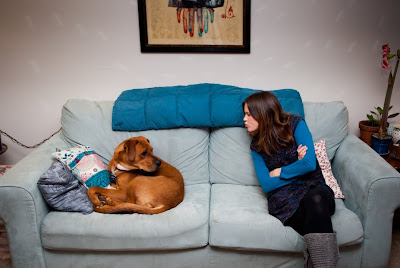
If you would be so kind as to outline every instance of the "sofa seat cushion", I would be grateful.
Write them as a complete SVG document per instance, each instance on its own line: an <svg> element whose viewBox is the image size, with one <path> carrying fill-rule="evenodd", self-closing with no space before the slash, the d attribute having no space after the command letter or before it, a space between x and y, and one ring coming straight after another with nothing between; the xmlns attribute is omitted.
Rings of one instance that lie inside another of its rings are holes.
<svg viewBox="0 0 400 268"><path fill-rule="evenodd" d="M221 184L213 184L211 191L210 226L210 246L247 250L260 250L290 252L302 252L306 247L303 237L290 227L286 227L276 218L268 214L268 202L266 196L260 187L256 186L252 186ZM357 244L362 243L363 231L361 223L356 215L345 207L342 200L336 198L336 211L332 219L334 229L337 233L339 246Z"/></svg>
<svg viewBox="0 0 400 268"><path fill-rule="evenodd" d="M176 207L163 213L153 215L131 214L109 214L93 213L89 215L82 215L81 213L61 212L52 211L44 218L41 228L42 244L44 248L56 250L69 250L112 251L161 250L181 249L202 247L208 244L208 228L210 189L210 184L197 184L195 185L185 186L185 196L183 202Z"/></svg>

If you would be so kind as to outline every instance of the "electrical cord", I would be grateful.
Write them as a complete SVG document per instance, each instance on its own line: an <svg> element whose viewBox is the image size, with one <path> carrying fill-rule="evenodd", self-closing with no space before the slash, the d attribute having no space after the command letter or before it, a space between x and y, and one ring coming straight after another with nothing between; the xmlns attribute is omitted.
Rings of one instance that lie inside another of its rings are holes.
<svg viewBox="0 0 400 268"><path fill-rule="evenodd" d="M52 134L52 135L41 142L37 144L32 146L28 146L24 144L23 144L5 132L1 130L0 131L1 134L9 138L15 143L22 147L29 149L37 148L37 147L41 145L45 142L47 141L56 134L61 131L62 128L59 129L59 130Z"/></svg>

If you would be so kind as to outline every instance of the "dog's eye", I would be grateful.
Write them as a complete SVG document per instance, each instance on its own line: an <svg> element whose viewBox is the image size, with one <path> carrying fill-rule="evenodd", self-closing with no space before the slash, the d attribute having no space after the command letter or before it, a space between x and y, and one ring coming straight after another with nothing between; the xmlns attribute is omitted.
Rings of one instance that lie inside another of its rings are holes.
<svg viewBox="0 0 400 268"><path fill-rule="evenodd" d="M146 152L145 150L142 154L143 157L146 157L148 154L147 150Z"/></svg>
<svg viewBox="0 0 400 268"><path fill-rule="evenodd" d="M124 147L124 151L127 151L128 148L125 146Z"/></svg>

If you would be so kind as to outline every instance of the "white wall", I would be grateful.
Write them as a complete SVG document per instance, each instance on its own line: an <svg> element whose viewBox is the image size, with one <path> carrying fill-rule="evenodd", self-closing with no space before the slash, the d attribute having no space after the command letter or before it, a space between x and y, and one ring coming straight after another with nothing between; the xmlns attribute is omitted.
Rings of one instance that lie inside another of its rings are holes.
<svg viewBox="0 0 400 268"><path fill-rule="evenodd" d="M400 0L253 0L251 10L251 54L238 55L230 54L141 54L140 49L137 0L0 0L0 128L27 145L32 145L44 139L60 127L60 110L68 98L83 98L95 100L115 100L122 91L134 88L206 82L227 84L258 89L294 88L300 91L304 101L323 102L341 100L347 105L350 117L350 132L359 135L358 123L372 107L383 104L387 81L387 73L380 68L382 44L389 42L392 52L400 48L399 21ZM9 146L8 152L0 156L0 164L14 164L31 151L17 146L4 136L2 141ZM393 110L400 111L400 78L397 80L392 98Z"/></svg>

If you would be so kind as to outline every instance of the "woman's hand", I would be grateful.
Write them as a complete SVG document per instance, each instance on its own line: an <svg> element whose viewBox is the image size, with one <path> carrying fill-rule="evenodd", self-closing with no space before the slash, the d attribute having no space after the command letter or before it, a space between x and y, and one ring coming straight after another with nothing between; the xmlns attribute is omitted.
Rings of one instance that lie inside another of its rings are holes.
<svg viewBox="0 0 400 268"><path fill-rule="evenodd" d="M280 177L281 172L281 168L277 168L271 171L270 171L269 175L270 173L270 177Z"/></svg>
<svg viewBox="0 0 400 268"><path fill-rule="evenodd" d="M306 154L306 152L308 148L305 146L303 146L300 144L297 149L298 156L298 160L299 160L303 159Z"/></svg>
<svg viewBox="0 0 400 268"><path fill-rule="evenodd" d="M308 149L308 147L306 146L299 145L297 149L298 156L298 160L299 160L303 159L306 154L306 152ZM278 168L271 171L270 172L270 177L280 177L281 172L281 168Z"/></svg>

